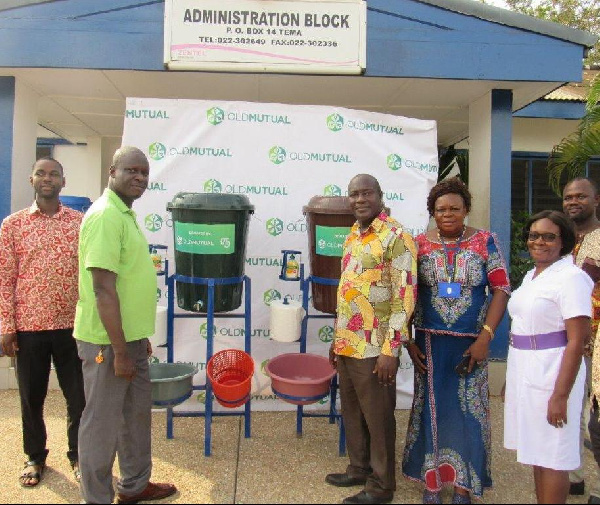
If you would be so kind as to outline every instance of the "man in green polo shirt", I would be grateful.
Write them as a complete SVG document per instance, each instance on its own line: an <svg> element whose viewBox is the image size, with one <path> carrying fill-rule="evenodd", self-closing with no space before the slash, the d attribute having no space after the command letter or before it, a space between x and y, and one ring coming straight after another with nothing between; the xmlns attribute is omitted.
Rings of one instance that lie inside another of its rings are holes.
<svg viewBox="0 0 600 505"><path fill-rule="evenodd" d="M117 483L117 503L134 503L164 498L176 492L175 485L151 483L151 385L149 375L148 358L152 351L148 338L154 334L156 303L156 275L148 250L148 246L131 206L147 189L149 174L149 163L143 152L134 147L124 147L116 151L111 168L108 187L85 215L80 232L79 247L79 299L76 310L74 332L83 366L86 405L80 425L79 444L82 495L85 503L112 503L115 494L112 482L112 467L117 453L122 477Z"/></svg>

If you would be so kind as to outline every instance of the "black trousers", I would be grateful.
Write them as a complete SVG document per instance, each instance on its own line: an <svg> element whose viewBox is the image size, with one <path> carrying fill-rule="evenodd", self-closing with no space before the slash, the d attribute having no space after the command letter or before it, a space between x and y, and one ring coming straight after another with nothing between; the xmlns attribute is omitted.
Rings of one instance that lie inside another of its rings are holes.
<svg viewBox="0 0 600 505"><path fill-rule="evenodd" d="M48 387L52 360L54 364L58 380L67 404L67 415L68 457L71 462L78 461L78 434L81 415L85 406L85 401L81 363L71 329L30 332L18 332L17 336L19 349L17 353L16 364L21 406L24 451L30 461L45 462L48 451L46 447L47 435L43 414Z"/></svg>
<svg viewBox="0 0 600 505"><path fill-rule="evenodd" d="M593 407L588 427L589 428L590 438L592 446L592 450L595 460L600 468L600 410L597 397L593 402Z"/></svg>

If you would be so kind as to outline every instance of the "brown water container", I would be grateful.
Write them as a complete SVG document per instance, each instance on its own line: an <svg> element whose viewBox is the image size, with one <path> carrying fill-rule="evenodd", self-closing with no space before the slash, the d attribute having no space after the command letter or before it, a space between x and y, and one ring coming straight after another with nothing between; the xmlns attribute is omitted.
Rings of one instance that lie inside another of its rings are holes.
<svg viewBox="0 0 600 505"><path fill-rule="evenodd" d="M343 253L343 244L355 221L348 197L326 196L314 196L309 202L307 206L303 207L303 212L306 217L309 239L310 261L310 271L312 276L339 280L341 275L341 261ZM324 313L335 314L337 306L337 285L333 286L319 284L312 282L312 301L314 308Z"/></svg>

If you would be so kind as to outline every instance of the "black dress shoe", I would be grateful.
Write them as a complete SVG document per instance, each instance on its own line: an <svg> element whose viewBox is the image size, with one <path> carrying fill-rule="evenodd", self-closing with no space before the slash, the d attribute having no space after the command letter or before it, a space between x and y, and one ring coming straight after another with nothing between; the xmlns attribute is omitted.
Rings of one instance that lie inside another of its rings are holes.
<svg viewBox="0 0 600 505"><path fill-rule="evenodd" d="M342 503L345 504L383 504L390 503L393 498L393 493L386 495L377 496L363 490L359 493L353 496L344 499Z"/></svg>
<svg viewBox="0 0 600 505"><path fill-rule="evenodd" d="M581 482L574 483L570 483L569 495L576 496L581 496L585 494L585 481L581 481Z"/></svg>
<svg viewBox="0 0 600 505"><path fill-rule="evenodd" d="M354 477L349 476L347 473L333 473L326 476L325 481L329 484L338 487L350 487L360 485L364 485L366 482L366 477L362 478Z"/></svg>

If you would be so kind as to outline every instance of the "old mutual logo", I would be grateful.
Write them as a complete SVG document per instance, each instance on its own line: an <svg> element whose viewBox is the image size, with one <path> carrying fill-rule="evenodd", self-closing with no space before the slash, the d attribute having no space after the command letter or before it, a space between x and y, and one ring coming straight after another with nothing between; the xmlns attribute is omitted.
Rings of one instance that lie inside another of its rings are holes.
<svg viewBox="0 0 600 505"><path fill-rule="evenodd" d="M265 292L263 296L264 302L266 305L270 306L271 303L276 300L281 300L282 297L280 292L274 289L270 289Z"/></svg>
<svg viewBox="0 0 600 505"><path fill-rule="evenodd" d="M329 396L330 396L329 394L320 400L318 402L319 405L324 405L328 403L329 401Z"/></svg>
<svg viewBox="0 0 600 505"><path fill-rule="evenodd" d="M342 196L342 191L340 187L336 185L329 185L325 187L324 192L324 196Z"/></svg>
<svg viewBox="0 0 600 505"><path fill-rule="evenodd" d="M281 219L277 218L270 218L266 223L266 228L268 233L273 236L279 236L283 231L284 227L284 223Z"/></svg>
<svg viewBox="0 0 600 505"><path fill-rule="evenodd" d="M327 125L328 129L332 131L337 132L343 129L344 123L344 119L340 114L335 113L327 116Z"/></svg>
<svg viewBox="0 0 600 505"><path fill-rule="evenodd" d="M325 343L329 343L333 341L334 332L334 328L333 327L328 325L329 326L324 326L319 330L318 335L319 339L323 342Z"/></svg>
<svg viewBox="0 0 600 505"><path fill-rule="evenodd" d="M286 161L287 154L284 148L277 146L273 146L269 151L269 158L272 163L276 164L280 164Z"/></svg>
<svg viewBox="0 0 600 505"><path fill-rule="evenodd" d="M263 361L260 366L260 369L263 375L268 376L267 372L266 371L266 367L270 359L267 359Z"/></svg>
<svg viewBox="0 0 600 505"><path fill-rule="evenodd" d="M204 192L209 193L221 193L223 188L221 183L215 179L211 179L207 181L206 181L204 185Z"/></svg>
<svg viewBox="0 0 600 505"><path fill-rule="evenodd" d="M201 337L206 340L208 336L208 323L206 322L200 326L199 331ZM213 336L215 336L216 338L217 332L217 328L213 324Z"/></svg>
<svg viewBox="0 0 600 505"><path fill-rule="evenodd" d="M223 122L225 118L225 112L221 109L217 107L213 107L207 111L207 119L209 123L216 126Z"/></svg>
<svg viewBox="0 0 600 505"><path fill-rule="evenodd" d="M160 215L156 214L150 214L145 217L145 226L148 231L155 232L159 231L163 225L163 219Z"/></svg>
<svg viewBox="0 0 600 505"><path fill-rule="evenodd" d="M166 147L162 143L156 142L149 146L149 157L156 161L159 161L165 158L166 154Z"/></svg>
<svg viewBox="0 0 600 505"><path fill-rule="evenodd" d="M394 154L390 154L387 158L387 164L388 166L391 170L396 171L402 168L402 158L398 155Z"/></svg>

